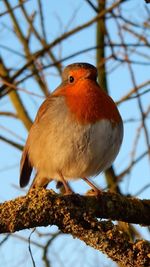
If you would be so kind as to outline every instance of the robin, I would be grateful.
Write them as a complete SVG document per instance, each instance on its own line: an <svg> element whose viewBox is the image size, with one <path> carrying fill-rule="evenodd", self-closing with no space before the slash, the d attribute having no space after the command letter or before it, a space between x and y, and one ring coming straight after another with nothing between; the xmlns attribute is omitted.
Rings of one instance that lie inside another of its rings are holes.
<svg viewBox="0 0 150 267"><path fill-rule="evenodd" d="M100 191L90 180L90 177L97 175L111 166L119 151L123 137L123 125L121 117L117 108L113 101L99 85L97 82L97 70L93 65L86 63L74 63L66 67L62 74L62 82L53 93L49 95L40 107L34 122L30 130L23 152L21 161L20 186L23 187L27 185L33 168L37 171L31 187L46 187L50 181L55 180L63 183L66 194L73 193L68 183L69 180L81 178L90 185L97 195Z"/></svg>

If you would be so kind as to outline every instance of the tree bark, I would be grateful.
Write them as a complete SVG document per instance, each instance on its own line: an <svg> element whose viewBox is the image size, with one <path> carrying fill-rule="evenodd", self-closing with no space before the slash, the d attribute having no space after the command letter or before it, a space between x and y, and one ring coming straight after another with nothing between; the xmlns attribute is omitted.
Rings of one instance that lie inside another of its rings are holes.
<svg viewBox="0 0 150 267"><path fill-rule="evenodd" d="M0 232L5 233L18 231L24 229L40 226L57 225L62 232L71 234L74 237L78 238L83 241L88 245L107 254L111 259L128 267L131 266L137 267L150 266L150 242L142 240L132 243L127 235L111 222L106 220L102 221L98 220L98 218L109 218L115 220L120 220L132 223L150 225L150 200L140 200L133 198L124 197L117 194L103 192L99 197L91 196L82 196L74 194L65 196L56 194L51 190L41 189L37 190L33 189L25 196L0 204Z"/></svg>

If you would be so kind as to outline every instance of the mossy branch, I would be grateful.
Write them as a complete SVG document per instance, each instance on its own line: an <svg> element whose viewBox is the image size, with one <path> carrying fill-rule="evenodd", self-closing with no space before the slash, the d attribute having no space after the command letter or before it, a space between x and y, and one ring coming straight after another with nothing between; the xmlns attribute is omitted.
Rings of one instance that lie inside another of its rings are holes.
<svg viewBox="0 0 150 267"><path fill-rule="evenodd" d="M67 196L59 195L50 190L43 189L37 190L33 189L25 196L0 204L0 232L3 233L13 232L24 229L40 226L57 225L62 232L71 234L72 236L80 239L92 247L105 253L116 262L125 264L123 266L150 266L150 242L142 240L132 243L124 232L120 230L118 226L114 225L109 221L98 221L97 218L109 218L115 220L122 220L127 222L148 225L150 225L150 200L141 200L133 198L124 197L117 194L103 192L99 197L91 196L69 195Z"/></svg>

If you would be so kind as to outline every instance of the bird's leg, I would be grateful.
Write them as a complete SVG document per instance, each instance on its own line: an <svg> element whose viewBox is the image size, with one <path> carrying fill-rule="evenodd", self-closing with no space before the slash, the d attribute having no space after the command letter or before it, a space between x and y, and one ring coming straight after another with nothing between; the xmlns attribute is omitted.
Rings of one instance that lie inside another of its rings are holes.
<svg viewBox="0 0 150 267"><path fill-rule="evenodd" d="M46 188L48 184L53 180L45 177L43 177L39 176L39 173L37 172L32 183L30 187L30 189L37 188Z"/></svg>
<svg viewBox="0 0 150 267"><path fill-rule="evenodd" d="M101 193L101 189L97 188L94 184L85 177L81 177L81 179L85 181L94 191L95 196L96 195L100 195Z"/></svg>
<svg viewBox="0 0 150 267"><path fill-rule="evenodd" d="M64 178L64 177L61 172L57 173L59 174L60 180L62 183L65 189L65 193L64 194L66 195L73 194L73 192L71 188L70 188L68 184Z"/></svg>

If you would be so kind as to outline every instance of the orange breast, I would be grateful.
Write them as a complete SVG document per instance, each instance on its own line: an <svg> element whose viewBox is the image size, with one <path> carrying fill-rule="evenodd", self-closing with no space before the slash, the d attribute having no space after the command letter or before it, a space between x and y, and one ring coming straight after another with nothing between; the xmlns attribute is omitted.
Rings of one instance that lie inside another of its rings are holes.
<svg viewBox="0 0 150 267"><path fill-rule="evenodd" d="M86 123L84 124L90 123L94 123L102 119L107 119L111 121L113 123L118 123L122 120L121 119L120 115L116 106L112 99L100 88L96 82L91 80L87 79L83 80L75 86L77 88L72 88L72 90L66 90L66 101L69 108L71 112L79 122Z"/></svg>
<svg viewBox="0 0 150 267"><path fill-rule="evenodd" d="M58 90L55 94L56 95L61 95L65 96L66 100L66 103L72 115L75 119L84 124L92 123L96 123L98 121L103 119L107 119L109 120L114 124L118 123L122 120L121 119L119 112L115 104L111 98L104 92L94 80L90 79L82 79L80 80L74 84L68 84Z"/></svg>

